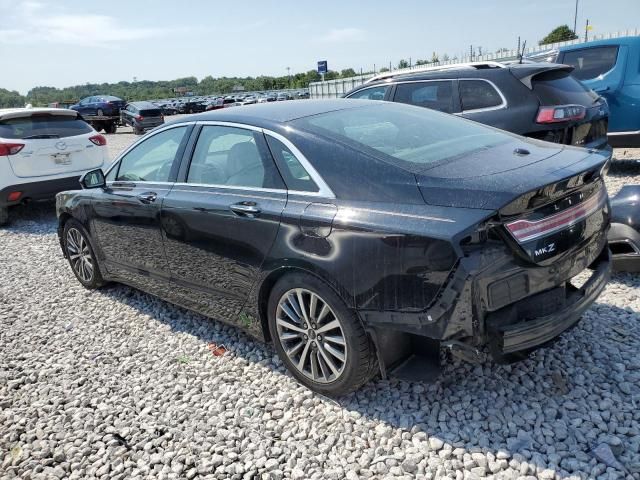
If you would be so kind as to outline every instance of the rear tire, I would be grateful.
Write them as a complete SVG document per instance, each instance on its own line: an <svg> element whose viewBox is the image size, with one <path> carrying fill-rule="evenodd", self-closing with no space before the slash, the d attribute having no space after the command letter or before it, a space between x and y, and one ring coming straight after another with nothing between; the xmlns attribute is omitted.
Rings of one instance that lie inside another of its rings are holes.
<svg viewBox="0 0 640 480"><path fill-rule="evenodd" d="M137 135L142 135L144 132L144 130L138 127L134 126L133 128L134 130L134 134Z"/></svg>
<svg viewBox="0 0 640 480"><path fill-rule="evenodd" d="M314 391L331 396L341 396L356 390L372 378L378 370L374 345L366 333L358 317L329 286L316 277L305 273L292 273L281 278L271 290L268 305L268 322L272 340L278 354L287 368L298 381Z"/></svg>
<svg viewBox="0 0 640 480"><path fill-rule="evenodd" d="M89 239L89 235L85 228L77 221L73 219L69 219L65 224L63 231L63 239L65 251L71 268L79 282L87 289L96 289L101 287L106 283L103 278L99 269L99 265Z"/></svg>
<svg viewBox="0 0 640 480"><path fill-rule="evenodd" d="M109 134L113 134L116 133L117 127L115 123L110 123L105 126L105 133Z"/></svg>
<svg viewBox="0 0 640 480"><path fill-rule="evenodd" d="M8 208L4 207L0 209L0 226L2 226L8 224L9 220L9 215Z"/></svg>

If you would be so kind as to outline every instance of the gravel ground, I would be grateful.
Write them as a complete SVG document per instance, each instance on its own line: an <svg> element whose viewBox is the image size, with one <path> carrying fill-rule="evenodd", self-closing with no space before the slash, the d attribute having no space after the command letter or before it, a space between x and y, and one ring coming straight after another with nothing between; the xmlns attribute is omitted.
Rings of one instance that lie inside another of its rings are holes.
<svg viewBox="0 0 640 480"><path fill-rule="evenodd" d="M81 288L59 251L52 203L17 209L11 226L0 229L0 478L207 479L291 478L298 479L417 478L459 479L491 477L498 479L640 478L640 276L617 274L578 326L552 346L536 352L529 360L509 366L473 365L455 361L447 365L439 382L428 384L375 380L353 395L332 401L299 386L287 373L272 348L253 341L235 329L194 314L127 287L114 285L95 292ZM626 182L640 182L640 150L615 153L628 160L613 169L607 183L613 193ZM136 138L130 133L108 135L112 155ZM212 354L213 344L225 346L227 353L220 357Z"/></svg>

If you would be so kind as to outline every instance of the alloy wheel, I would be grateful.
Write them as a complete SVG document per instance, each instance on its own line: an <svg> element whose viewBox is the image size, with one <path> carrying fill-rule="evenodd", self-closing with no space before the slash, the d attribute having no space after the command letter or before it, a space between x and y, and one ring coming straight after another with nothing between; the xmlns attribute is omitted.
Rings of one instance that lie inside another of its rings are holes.
<svg viewBox="0 0 640 480"><path fill-rule="evenodd" d="M69 228L67 232L66 243L68 256L72 267L78 276L85 282L91 282L94 274L94 264L89 245L81 232L75 228Z"/></svg>
<svg viewBox="0 0 640 480"><path fill-rule="evenodd" d="M278 302L276 313L276 327L280 343L285 353L295 368L304 375L313 381L319 383L329 383L338 379L343 373L347 359L347 345L340 319L336 316L330 306L318 295L306 289L297 288L287 291Z"/></svg>

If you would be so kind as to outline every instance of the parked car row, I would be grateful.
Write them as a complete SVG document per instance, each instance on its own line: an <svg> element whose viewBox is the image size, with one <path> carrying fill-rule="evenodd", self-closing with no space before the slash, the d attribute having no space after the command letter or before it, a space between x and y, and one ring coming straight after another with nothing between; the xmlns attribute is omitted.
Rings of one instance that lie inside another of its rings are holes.
<svg viewBox="0 0 640 480"><path fill-rule="evenodd" d="M187 97L152 101L155 105L162 108L164 115L170 115L178 113L198 113L218 109L260 103L264 103L297 99L305 99L309 98L309 91L305 89L294 92L254 92L222 96Z"/></svg>

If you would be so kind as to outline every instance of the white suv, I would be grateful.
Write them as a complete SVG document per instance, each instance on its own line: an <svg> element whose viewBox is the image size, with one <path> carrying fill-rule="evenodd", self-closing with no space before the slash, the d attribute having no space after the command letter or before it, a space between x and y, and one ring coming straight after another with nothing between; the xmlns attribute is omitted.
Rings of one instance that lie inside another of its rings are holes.
<svg viewBox="0 0 640 480"><path fill-rule="evenodd" d="M8 210L10 206L33 200L53 199L59 191L80 189L78 178L87 171L108 165L108 154L105 137L99 134L73 110L49 108L16 108L14 109L0 109L0 225L8 222Z"/></svg>

